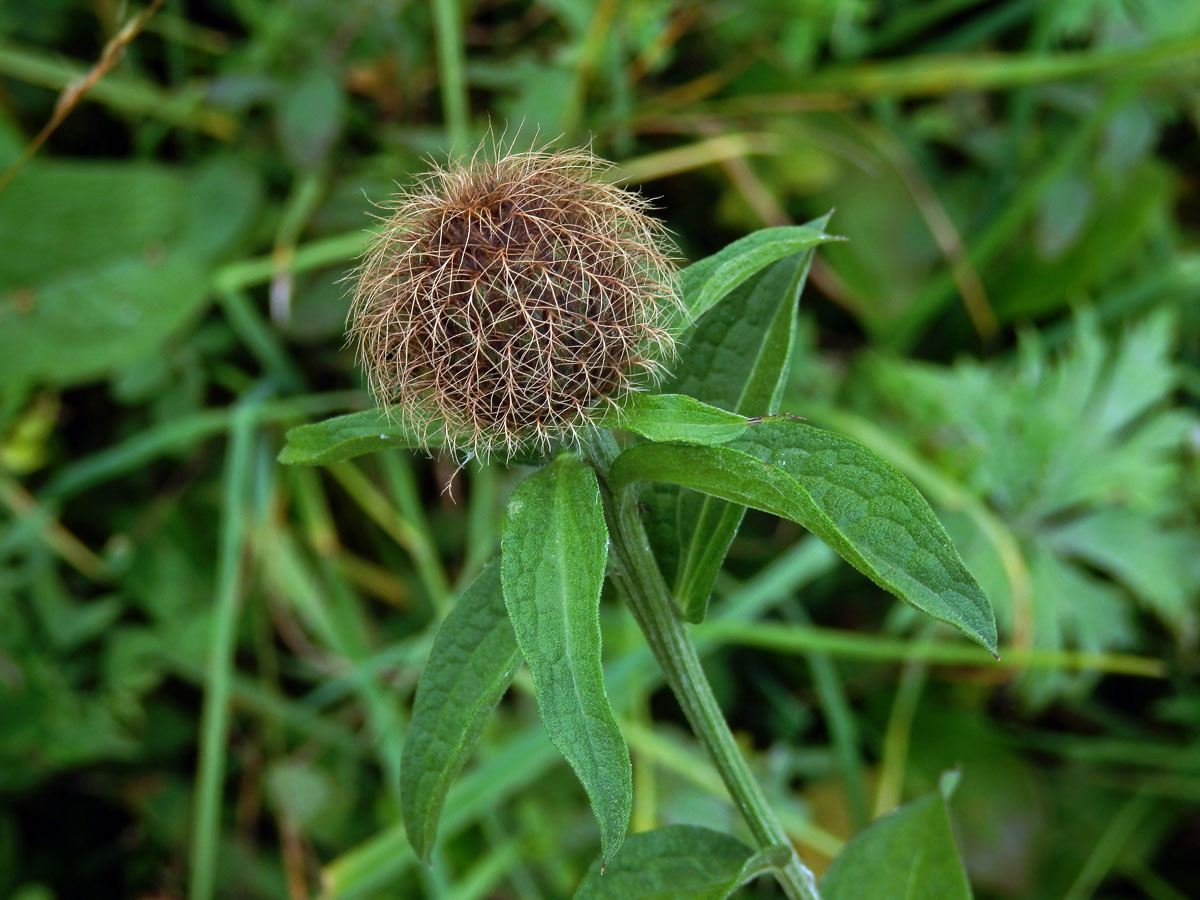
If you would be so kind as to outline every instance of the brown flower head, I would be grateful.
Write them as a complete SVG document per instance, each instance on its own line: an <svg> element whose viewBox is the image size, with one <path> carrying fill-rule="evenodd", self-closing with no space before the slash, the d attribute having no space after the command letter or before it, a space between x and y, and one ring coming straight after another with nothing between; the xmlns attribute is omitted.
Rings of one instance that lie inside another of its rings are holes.
<svg viewBox="0 0 1200 900"><path fill-rule="evenodd" d="M473 160L436 169L390 203L384 228L359 268L351 313L351 333L375 397L424 435L436 428L456 455L486 455L573 438L635 390L658 377L675 344L669 327L680 309L670 248L661 223L646 214L646 201L603 180L609 166L584 150L539 150L502 155L479 153Z"/></svg>

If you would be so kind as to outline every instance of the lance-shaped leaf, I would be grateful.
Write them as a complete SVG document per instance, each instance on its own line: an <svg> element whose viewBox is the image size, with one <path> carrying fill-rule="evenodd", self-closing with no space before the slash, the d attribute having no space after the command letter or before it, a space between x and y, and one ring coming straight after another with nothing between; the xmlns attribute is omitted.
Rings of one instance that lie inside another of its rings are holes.
<svg viewBox="0 0 1200 900"><path fill-rule="evenodd" d="M724 900L740 885L778 864L785 864L791 855L790 848L776 848L758 853L730 836L704 827L685 825L674 825L632 835L613 859L606 864L601 858L595 861L574 895L574 900Z"/></svg>
<svg viewBox="0 0 1200 900"><path fill-rule="evenodd" d="M951 831L944 798L941 793L935 793L912 802L878 820L848 843L834 861L822 880L821 891L824 900L969 900L972 895Z"/></svg>
<svg viewBox="0 0 1200 900"><path fill-rule="evenodd" d="M955 626L995 654L997 637L993 608L961 559L929 505L906 478L864 446L844 436L788 419L776 419L751 428L740 440L718 447L646 443L629 448L615 461L610 476L615 487L640 481L665 481L788 518L809 529L870 579L928 614Z"/></svg>
<svg viewBox="0 0 1200 900"><path fill-rule="evenodd" d="M434 846L438 822L449 787L461 769L488 718L512 680L520 659L517 642L504 604L499 563L494 561L484 568L456 604L438 631L417 687L412 718L406 735L401 764L402 815L410 844L417 855L427 860Z"/></svg>
<svg viewBox="0 0 1200 900"><path fill-rule="evenodd" d="M680 441L699 444L716 444L725 443L742 435L749 423L746 417L706 404L689 396L680 394L637 394L632 395L624 407L607 415L600 423L601 427L623 429L635 432L653 441Z"/></svg>
<svg viewBox="0 0 1200 900"><path fill-rule="evenodd" d="M818 240L805 243L805 236L822 235L828 215L804 226L758 231L684 271L683 294L725 284L726 295L698 323L674 368L676 375L664 388L749 417L776 413L795 341L798 302ZM652 489L644 498L651 513L646 526L660 563L686 618L694 622L703 620L714 581L744 515L744 507L664 486ZM715 275L735 267L745 276L734 283ZM797 247L781 258L764 253L786 247Z"/></svg>
<svg viewBox="0 0 1200 900"><path fill-rule="evenodd" d="M380 450L402 448L422 448L440 445L442 441L437 428L430 428L424 435L402 424L383 409L372 409L335 417L316 423L294 427L287 432L285 445L278 456L278 461L285 464L306 465L324 465L343 461Z"/></svg>
<svg viewBox="0 0 1200 900"><path fill-rule="evenodd" d="M741 284L771 264L784 258L814 248L820 244L844 239L824 233L823 229L829 218L827 215L813 222L798 226L784 226L761 229L728 245L720 251L687 267L681 274L681 291L687 308L693 319L698 319Z"/></svg>
<svg viewBox="0 0 1200 900"><path fill-rule="evenodd" d="M573 455L562 455L517 486L509 499L502 531L502 577L504 597L521 651L532 673L539 710L551 740L569 762L585 788L599 824L605 858L611 858L623 841L632 805L632 772L627 746L612 714L602 678L599 602L606 567L608 538L599 486L594 472Z"/></svg>

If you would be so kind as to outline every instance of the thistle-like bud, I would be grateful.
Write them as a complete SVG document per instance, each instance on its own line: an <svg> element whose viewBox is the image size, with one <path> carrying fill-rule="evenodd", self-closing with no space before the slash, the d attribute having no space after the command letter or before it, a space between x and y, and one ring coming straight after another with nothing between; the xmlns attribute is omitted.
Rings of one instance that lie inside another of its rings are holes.
<svg viewBox="0 0 1200 900"><path fill-rule="evenodd" d="M537 151L498 156L480 153L473 160L434 170L390 203L384 227L359 268L351 313L351 333L375 398L424 435L435 427L459 456L505 453L575 437L635 390L655 381L675 348L670 326L680 309L670 248L662 224L646 214L647 201L604 180L608 165L584 150Z"/></svg>

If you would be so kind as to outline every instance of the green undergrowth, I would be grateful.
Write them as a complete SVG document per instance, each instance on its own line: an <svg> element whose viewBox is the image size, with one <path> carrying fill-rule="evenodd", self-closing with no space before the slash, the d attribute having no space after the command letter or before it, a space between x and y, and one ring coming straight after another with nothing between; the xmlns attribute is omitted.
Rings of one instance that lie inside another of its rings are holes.
<svg viewBox="0 0 1200 900"><path fill-rule="evenodd" d="M608 896L640 870L692 896L779 897L766 873L782 859L746 830L612 584L574 586L596 610L609 717L632 765L607 818L629 820L624 847L599 876L601 836L580 761L548 739L535 696L547 674L516 662L531 630L488 644L485 703L456 707L416 688L442 623L465 611L507 622L504 608L471 584L527 578L547 553L506 574L495 565L510 495L531 471L406 451L399 424L371 409L344 333L346 277L381 201L437 158L491 130L514 142L559 135L618 162L613 176L651 196L692 268L690 337L662 390L608 423L643 459L625 459L630 481L664 473L640 494L643 522L721 706L785 833L833 900L862 896L862 872L916 871L937 897L1035 900L1198 897L1200 517L1200 250L1195 189L1200 13L1180 2L723 2L345 3L169 0L0 195L0 895L28 898L184 896L541 900ZM798 443L835 436L846 456L913 482L962 560L997 614L992 636L969 589L955 605L894 582L888 557L847 557L854 539L818 501ZM12 0L0 7L0 170L14 161L134 10L117 5ZM421 838L406 836L405 735L428 706L476 738L423 788L443 805ZM745 487L764 460L774 465L770 497Z"/></svg>

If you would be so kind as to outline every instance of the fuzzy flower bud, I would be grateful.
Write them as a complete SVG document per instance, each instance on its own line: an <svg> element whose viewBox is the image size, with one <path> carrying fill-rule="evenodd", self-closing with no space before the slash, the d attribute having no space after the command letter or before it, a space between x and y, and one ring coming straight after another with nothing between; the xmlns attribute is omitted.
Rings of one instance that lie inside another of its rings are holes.
<svg viewBox="0 0 1200 900"><path fill-rule="evenodd" d="M384 228L359 267L351 312L351 334L375 397L424 435L434 428L444 432L447 445L460 456L506 453L575 437L636 389L654 381L675 349L670 324L680 311L670 247L661 223L646 214L646 201L601 179L608 166L586 151L538 151L496 156L478 153L474 160L434 170L389 204Z"/></svg>

